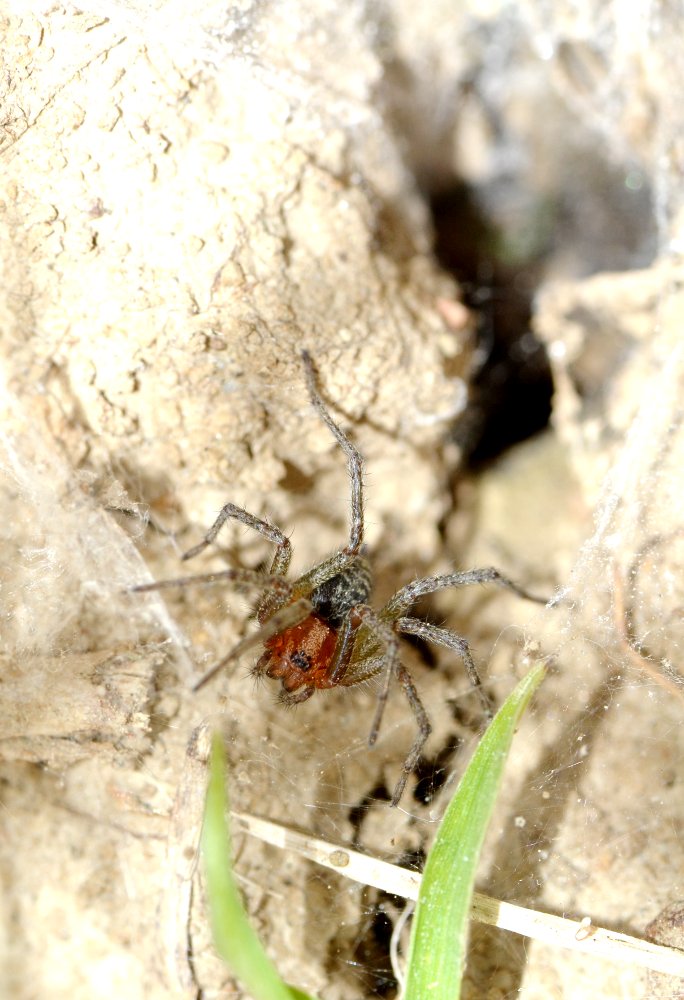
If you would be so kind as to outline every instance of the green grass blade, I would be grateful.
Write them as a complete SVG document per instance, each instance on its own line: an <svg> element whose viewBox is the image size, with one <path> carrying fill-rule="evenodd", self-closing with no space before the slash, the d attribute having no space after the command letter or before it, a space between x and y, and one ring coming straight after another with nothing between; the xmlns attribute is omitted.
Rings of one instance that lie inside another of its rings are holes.
<svg viewBox="0 0 684 1000"><path fill-rule="evenodd" d="M263 948L245 912L231 866L231 848L227 820L227 797L225 783L225 756L221 738L216 733L213 738L209 781L205 809L202 844L211 919L215 946L221 956L254 1000L314 1000L308 994L287 985L282 981Z"/></svg>
<svg viewBox="0 0 684 1000"><path fill-rule="evenodd" d="M541 663L527 674L504 703L484 735L447 809L427 860L412 926L404 1000L458 1000L465 961L469 915L479 857L512 740L521 715L545 675L545 666Z"/></svg>

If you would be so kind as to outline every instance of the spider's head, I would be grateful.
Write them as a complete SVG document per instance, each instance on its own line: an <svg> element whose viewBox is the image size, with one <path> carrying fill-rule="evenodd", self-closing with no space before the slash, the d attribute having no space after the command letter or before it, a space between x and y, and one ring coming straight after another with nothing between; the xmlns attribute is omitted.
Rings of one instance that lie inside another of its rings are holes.
<svg viewBox="0 0 684 1000"><path fill-rule="evenodd" d="M311 614L301 622L276 634L265 642L265 650L255 666L255 674L281 680L284 691L289 694L302 689L322 687L334 655L338 637L336 629L319 615Z"/></svg>

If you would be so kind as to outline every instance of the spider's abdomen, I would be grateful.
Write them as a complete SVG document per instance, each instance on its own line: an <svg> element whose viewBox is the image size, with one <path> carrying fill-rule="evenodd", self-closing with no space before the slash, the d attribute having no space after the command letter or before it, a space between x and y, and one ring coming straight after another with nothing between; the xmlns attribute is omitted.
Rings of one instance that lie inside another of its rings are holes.
<svg viewBox="0 0 684 1000"><path fill-rule="evenodd" d="M358 557L340 572L311 591L310 599L318 616L334 627L339 627L352 609L357 605L366 603L371 593L372 581L370 566L363 557Z"/></svg>
<svg viewBox="0 0 684 1000"><path fill-rule="evenodd" d="M265 651L256 665L255 673L264 674L275 679L281 679L283 688L289 693L305 686L311 689L328 686L326 682L338 639L337 629L318 615L312 613L303 621L275 635L264 643Z"/></svg>

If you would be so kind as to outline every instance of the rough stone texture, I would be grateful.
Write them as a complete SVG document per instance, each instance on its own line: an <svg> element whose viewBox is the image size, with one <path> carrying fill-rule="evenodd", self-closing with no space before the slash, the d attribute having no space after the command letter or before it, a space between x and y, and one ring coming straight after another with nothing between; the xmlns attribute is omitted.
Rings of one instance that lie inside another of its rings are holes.
<svg viewBox="0 0 684 1000"><path fill-rule="evenodd" d="M6 145L4 160L5 280L14 292L1 303L8 379L28 408L40 407L73 464L85 463L101 475L110 468L147 501L172 491L175 501L207 518L217 501L206 485L268 492L284 477L286 461L308 476L313 472L311 440L321 429L301 420L307 409L297 354L304 344L316 354L327 389L352 419L371 408L374 423L389 436L436 438L435 426L463 409L466 338L450 332L434 308L437 298L455 290L428 262L425 215L383 120L369 103L381 66L370 45L358 49L362 8L353 5L332 19L332 7L312 3L289 15L256 5L234 23L215 7L200 28L190 7L165 14L185 21L168 34L156 19L141 19L142 38L128 25L86 14L52 13L45 23L29 17L13 26L4 56L13 77L12 106L24 110L26 128ZM385 441L387 455L401 451Z"/></svg>
<svg viewBox="0 0 684 1000"><path fill-rule="evenodd" d="M22 969L39 966L29 990L34 995L163 997L219 983L226 975L212 954L201 899L191 891L205 771L189 737L207 712L233 736L234 799L239 808L300 820L302 801L317 802L318 827L346 793L352 804L377 782L383 758L399 764L391 746L347 769L350 747L363 748L372 709L371 691L345 701L337 692L304 719L281 713L267 691L256 694L244 668L196 699L186 689L191 672L228 649L244 627L244 598L194 590L142 598L125 591L145 574L137 543L154 578L179 574L178 554L198 539L226 498L267 512L295 535L297 568L345 543L348 487L344 458L309 406L298 352L306 345L316 359L323 388L344 424L359 424L358 441L369 461L369 542L386 536L393 560L428 564L438 545L437 523L448 501L436 444L465 404L470 335L468 324L448 325L438 307L458 293L429 257L427 217L391 131L371 98L383 70L363 7L304 2L296 9L256 3L239 11L180 4L104 16L58 8L8 20L4 26L5 95L2 216L3 499L4 737L6 914L13 946L3 967L9 996L27 996ZM271 894L259 845L240 845L244 876L256 888L250 901L287 976L322 989L328 948L342 910L330 911L329 931L309 943L306 964L296 948L314 908L304 866L293 859L289 900ZM223 532L227 548L252 566L264 559L268 547L231 526ZM186 955L191 920L194 970ZM65 936L74 962L64 961Z"/></svg>
<svg viewBox="0 0 684 1000"><path fill-rule="evenodd" d="M614 616L622 620L630 646L656 661L670 676L674 691L681 687L676 666L684 637L681 625L681 575L683 566L680 488L684 454L681 401L684 388L684 362L681 346L681 330L684 319L681 266L665 260L646 272L599 276L574 285L550 285L540 299L536 321L539 332L547 342L555 373L556 390L555 419L589 506L600 512L590 555L585 553L584 572L593 574L596 591L613 592Z"/></svg>
<svg viewBox="0 0 684 1000"><path fill-rule="evenodd" d="M187 682L246 632L244 596L190 587L144 597L126 592L133 581L178 575L180 553L198 540L226 498L268 514L294 536L296 570L345 543L348 485L343 458L307 402L298 353L306 345L316 357L325 396L368 460L368 538L376 556L378 601L414 575L492 563L540 592L565 587L565 603L543 612L502 593L442 594L427 610L467 636L492 691L502 697L536 650L553 655L555 668L521 729L483 862L482 888L506 898L639 933L672 901L681 898L681 565L681 277L665 253L679 248L681 108L674 5L659 5L647 27L606 7L597 30L595 6L481 5L339 4L302 0L299 4L169 5L84 10L34 5L3 25L0 348L3 370L0 475L3 627L2 768L3 994L14 997L146 997L241 995L212 952L196 858L209 726L219 724L227 737L234 805L397 860L424 851L481 723L459 662L405 653L435 725L419 790L389 815L381 790L392 787L415 727L401 696L392 696L377 748L366 749L375 688L327 692L290 714L275 706L270 684L255 691L246 662L194 697ZM639 264L643 271L546 286L535 322L551 351L558 387L553 432L521 447L452 496L448 484L458 457L442 440L466 401L471 326L451 303L459 293L431 260L428 215L415 181L437 186L457 172L506 228L510 256L545 254L546 278L568 278ZM388 969L376 904L394 917L394 903L243 837L236 837L237 868L254 921L285 978L326 997L373 996ZM642 975L475 928L466 995L614 999L643 995ZM261 564L267 546L235 526L225 529L221 554L198 559L198 568ZM447 768L445 786L425 805L433 763ZM646 270L657 246L663 260Z"/></svg>

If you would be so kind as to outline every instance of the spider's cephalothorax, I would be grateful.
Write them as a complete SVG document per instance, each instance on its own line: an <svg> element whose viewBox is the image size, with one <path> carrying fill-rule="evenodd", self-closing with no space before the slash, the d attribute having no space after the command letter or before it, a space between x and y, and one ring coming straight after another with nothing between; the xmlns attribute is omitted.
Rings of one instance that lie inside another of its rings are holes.
<svg viewBox="0 0 684 1000"><path fill-rule="evenodd" d="M258 644L265 649L254 668L254 674L282 681L281 701L291 705L307 700L319 689L353 685L382 673L382 682L368 743L375 744L392 680L400 681L419 728L395 788L391 804L396 807L432 728L409 673L399 659L399 634L415 635L450 649L462 658L470 680L479 693L486 714L491 717L491 705L479 677L466 640L454 632L406 615L414 601L424 595L473 583L495 582L530 600L540 601L491 568L452 573L418 579L402 588L377 612L368 604L372 583L370 565L363 551L363 461L360 454L329 413L318 391L314 366L308 352L302 354L310 401L347 456L351 481L351 520L349 544L291 582L286 576L291 557L290 540L275 526L228 502L202 541L183 556L186 560L200 553L215 539L224 523L232 518L258 531L277 547L268 575L256 570L232 569L138 586L134 590L145 591L194 583L232 582L262 591L255 615L261 628L246 638L194 683L195 690L204 685L224 666Z"/></svg>

